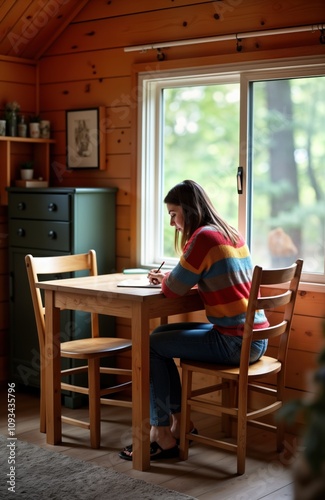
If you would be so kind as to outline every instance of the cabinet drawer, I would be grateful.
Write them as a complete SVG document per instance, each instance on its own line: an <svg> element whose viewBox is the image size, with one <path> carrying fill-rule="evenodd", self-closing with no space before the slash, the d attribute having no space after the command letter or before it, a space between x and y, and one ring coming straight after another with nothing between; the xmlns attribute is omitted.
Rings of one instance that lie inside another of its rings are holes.
<svg viewBox="0 0 325 500"><path fill-rule="evenodd" d="M69 221L71 216L70 211L70 196L65 194L58 194L46 193L42 194L28 193L11 193L9 200L9 218L49 220L64 221Z"/></svg>
<svg viewBox="0 0 325 500"><path fill-rule="evenodd" d="M10 221L9 240L11 246L18 247L22 247L49 250L65 251L70 252L70 223L66 222L48 221L29 221L22 219L14 219Z"/></svg>

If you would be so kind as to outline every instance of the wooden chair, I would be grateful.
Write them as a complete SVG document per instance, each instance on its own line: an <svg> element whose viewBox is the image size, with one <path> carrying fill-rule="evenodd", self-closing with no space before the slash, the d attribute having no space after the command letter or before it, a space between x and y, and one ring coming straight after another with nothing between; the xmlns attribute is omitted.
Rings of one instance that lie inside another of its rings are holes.
<svg viewBox="0 0 325 500"><path fill-rule="evenodd" d="M100 390L100 373L126 376L131 379L131 370L105 367L100 367L100 358L115 356L126 350L130 350L132 346L131 340L122 338L100 337L99 333L98 314L91 314L91 337L83 339L64 342L60 344L62 358L86 360L87 365L66 369L61 371L62 378L84 372L88 373L88 388L70 383L61 382L61 389L88 395L89 403L89 422L90 423L61 415L62 422L90 429L90 439L91 447L96 448L100 447L100 403L118 406L131 407L131 401L103 397L126 389L131 384L131 380L121 384ZM45 310L41 293L35 285L41 275L46 275L48 279L53 279L47 276L51 275L59 276L65 273L73 273L79 271L86 271L91 275L97 275L97 266L96 253L91 249L88 253L73 255L46 257L35 257L27 254L25 258L36 322L39 342L41 364L40 369L40 432L46 432L46 406L44 357L45 343Z"/></svg>
<svg viewBox="0 0 325 500"><path fill-rule="evenodd" d="M303 261L298 259L292 266L283 269L265 270L258 266L254 269L243 338L240 363L239 367L219 365L181 360L182 374L182 402L180 448L180 457L184 460L188 458L189 441L196 441L237 453L237 474L242 475L245 471L247 423L261 428L277 432L277 451L283 449L284 433L284 425L281 421L276 424L257 421L262 417L279 409L283 403L284 396L286 361L289 337ZM218 439L190 433L190 410L208 414L221 415L222 429L226 435ZM269 339L279 336L279 342L276 357L262 356L259 361L249 365L249 357L252 340ZM262 329L253 329L255 311L260 309L269 310L277 310L272 326ZM219 377L220 383L194 390L192 386L192 373L198 373L204 376ZM276 374L276 388L268 387L255 381L270 374ZM233 419L238 423L235 443L230 441ZM221 400L202 398L203 395L215 392L220 390ZM260 296L260 285L272 286L267 297ZM253 407L249 409L249 404L253 401L251 397L254 391L260 396L260 404L255 400ZM273 401L269 400L272 395Z"/></svg>

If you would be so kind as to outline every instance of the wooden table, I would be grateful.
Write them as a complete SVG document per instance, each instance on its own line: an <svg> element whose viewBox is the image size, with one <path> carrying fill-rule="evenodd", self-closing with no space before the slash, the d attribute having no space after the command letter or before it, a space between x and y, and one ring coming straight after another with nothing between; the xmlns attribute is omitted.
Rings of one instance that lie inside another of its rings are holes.
<svg viewBox="0 0 325 500"><path fill-rule="evenodd" d="M125 279L141 277L121 274L111 274L92 277L83 277L40 282L35 285L45 291L45 303L46 337L45 341L46 399L46 415L47 443L54 445L60 443L62 431L61 426L60 365L59 347L60 341L60 310L77 310L109 315L131 319L132 347L132 429L134 450L133 459L133 468L140 470L147 470L150 464L149 447L149 342L150 326L149 322L151 318L162 318L162 322L167 322L168 316L195 311L203 309L203 305L196 289L192 289L186 296L171 299L164 296L159 288L132 288L118 287L117 283Z"/></svg>

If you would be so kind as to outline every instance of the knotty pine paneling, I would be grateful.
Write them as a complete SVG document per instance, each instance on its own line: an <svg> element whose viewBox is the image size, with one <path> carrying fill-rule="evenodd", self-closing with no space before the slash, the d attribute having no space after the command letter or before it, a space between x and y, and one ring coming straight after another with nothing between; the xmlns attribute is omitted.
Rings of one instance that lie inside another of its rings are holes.
<svg viewBox="0 0 325 500"><path fill-rule="evenodd" d="M285 379L285 384L287 388L295 389L305 391L310 389L308 382L309 374L314 370L317 359L317 355L314 353L300 351L293 349L289 349L288 352L287 363L287 367ZM277 350L273 347L268 347L268 355L275 357ZM275 380L267 377L260 380L267 383L272 380L273 385Z"/></svg>
<svg viewBox="0 0 325 500"><path fill-rule="evenodd" d="M117 272L122 272L124 269L129 268L133 265L132 264L131 259L128 257L123 257L117 256L116 261L116 268ZM119 323L117 321L117 330L120 337L124 337L120 331L119 327Z"/></svg>
<svg viewBox="0 0 325 500"><path fill-rule="evenodd" d="M9 60L0 60L0 84L7 83L31 85L35 90L36 76L36 62L30 61L30 63L23 63L18 61L14 62ZM15 98L12 100L16 100Z"/></svg>
<svg viewBox="0 0 325 500"><path fill-rule="evenodd" d="M25 0L20 2L7 0L2 3L0 17L4 25L1 35L1 53L9 56L26 57L24 58L33 57L37 58L51 43L52 39L57 37L64 29L67 24L71 21L87 2L89 0L67 1L57 1L55 0L43 2L36 0Z"/></svg>
<svg viewBox="0 0 325 500"><path fill-rule="evenodd" d="M117 216L116 219L116 227L119 229L126 229L128 230L130 226L130 207L128 206L120 206L118 210Z"/></svg>
<svg viewBox="0 0 325 500"><path fill-rule="evenodd" d="M307 315L312 307L315 307L315 312L318 311L317 317L321 317L325 315L325 303L323 300L323 294L315 291L308 291L304 290L303 284L300 284L295 307L295 312L300 314ZM262 287L262 296L270 296L275 289L268 287ZM279 289L277 289L275 293L279 293Z"/></svg>
<svg viewBox="0 0 325 500"><path fill-rule="evenodd" d="M177 2L170 0L143 0L136 2L132 0L125 0L122 2L108 2L105 0L91 0L81 11L75 18L75 23L91 20L113 17L132 15L137 15L142 13L172 9L186 8L191 11L192 6L197 6L204 10L207 0L177 0ZM270 5L269 0L231 0L225 1L219 0L211 1L214 14L219 15L220 21L224 21L224 18L231 15L240 8L242 13L251 6L251 12L257 16L259 15L262 21L266 15L278 23L281 16L286 18L290 12L301 20L302 24L306 6L304 0L296 0L293 5L288 6L286 2L279 2ZM313 7L315 11L323 12L323 3L319 0Z"/></svg>
<svg viewBox="0 0 325 500"><path fill-rule="evenodd" d="M106 127L108 131L116 129L123 128L131 127L131 115L130 104L132 104L128 98L127 106L119 105L121 106L110 106L106 111L107 114L106 119ZM119 98L119 103L121 103L123 99Z"/></svg>
<svg viewBox="0 0 325 500"><path fill-rule="evenodd" d="M107 173L111 179L118 178L124 178L129 179L131 176L131 171L130 154L110 154L110 151L108 151L107 158Z"/></svg>
<svg viewBox="0 0 325 500"><path fill-rule="evenodd" d="M179 7L172 6L168 9L132 14L131 9L129 15L118 17L94 20L88 20L70 25L48 51L49 55L65 54L71 52L84 52L89 50L93 51L108 48L147 44L154 42L192 38L200 38L203 32L205 37L236 33L243 31L254 31L298 25L316 24L322 21L323 9L322 0L314 1L313 8L306 9L306 4L302 0L292 3L284 2L280 5L271 3L267 0L238 1L234 7L228 2L210 2L203 4Z"/></svg>
<svg viewBox="0 0 325 500"><path fill-rule="evenodd" d="M131 132L130 128L126 129L111 129L106 131L107 150L112 154L122 154L124 155L131 152Z"/></svg>
<svg viewBox="0 0 325 500"><path fill-rule="evenodd" d="M116 198L118 207L119 206L126 206L124 205L130 206L131 200L131 191L132 193L130 179L119 178L115 178L113 179L112 180L112 184L118 189Z"/></svg>
<svg viewBox="0 0 325 500"><path fill-rule="evenodd" d="M40 85L51 83L70 82L78 80L90 80L119 77L125 75L125 69L130 67L134 61L134 53L125 53L123 47L118 48L104 49L93 51L76 52L74 51L60 55L42 59L39 64L40 70ZM64 65L65 70L63 75L55 69L61 64Z"/></svg>
<svg viewBox="0 0 325 500"><path fill-rule="evenodd" d="M36 86L36 64L32 62L30 63L14 63L10 61L4 60L3 61L0 56L0 115L2 119L3 112L6 102L10 102L15 101L19 103L21 108L21 113L27 115L34 114L37 108L37 104L36 99L37 95Z"/></svg>
<svg viewBox="0 0 325 500"><path fill-rule="evenodd" d="M130 235L128 230L124 229L117 229L116 234L116 244L119 251L118 255L121 257L130 257Z"/></svg>
<svg viewBox="0 0 325 500"><path fill-rule="evenodd" d="M40 60L40 73L41 85L75 81L77 75L78 80L90 83L96 79L100 80L110 78L119 77L129 73L130 69L134 63L148 64L148 68L154 65L156 70L165 68L166 62L160 64L157 60L157 50L126 53L122 47L117 49L108 49L93 52L87 51L74 54L65 54ZM175 61L176 68L180 59L190 59L215 56L226 58L214 61L215 65L229 62L229 54L232 60L239 63L247 60L272 59L275 55L273 50L278 49L280 55L283 50L287 51L280 57L295 57L313 54L324 54L324 47L319 44L319 31L313 33L290 34L273 37L262 37L243 40L241 52L237 52L235 40L178 47L164 48L163 51L168 62ZM56 69L62 64L66 67L63 80L62 73Z"/></svg>
<svg viewBox="0 0 325 500"><path fill-rule="evenodd" d="M84 172L86 171L77 172L69 170L65 170L64 160L62 157L61 161L55 161L51 163L51 171L50 182L51 186L56 187L64 186L75 187L89 186L96 187L116 187L118 190L116 194L116 198L117 210L119 205L130 205L131 201L131 184L130 179L122 178L110 178L106 171L102 172L101 175L96 175L96 172Z"/></svg>
<svg viewBox="0 0 325 500"><path fill-rule="evenodd" d="M314 353L320 352L323 346L324 340L320 335L320 330L323 319L317 318L319 317L306 316L296 313L293 319L292 325L292 329L289 342L289 348L293 348L301 351ZM274 338L269 341L269 345L274 346L278 346L278 339ZM276 313L273 313L270 321L272 324L272 317L275 317ZM270 319L269 314L268 317Z"/></svg>
<svg viewBox="0 0 325 500"><path fill-rule="evenodd" d="M130 105L131 87L131 82L129 76L122 76L114 78L98 78L90 80L83 80L76 82L60 82L56 84L48 84L41 87L42 91L40 101L40 105L43 112L57 110L79 109L102 106L121 106Z"/></svg>
<svg viewBox="0 0 325 500"><path fill-rule="evenodd" d="M177 0L177 6L173 0L155 0L155 3L150 0L142 0L137 2L127 1L108 2L105 0L91 0L91 5L89 4L85 6L75 19L76 23L87 20L123 16L130 14L136 14L149 11L159 11L175 7L179 7L202 4L206 3L207 0Z"/></svg>

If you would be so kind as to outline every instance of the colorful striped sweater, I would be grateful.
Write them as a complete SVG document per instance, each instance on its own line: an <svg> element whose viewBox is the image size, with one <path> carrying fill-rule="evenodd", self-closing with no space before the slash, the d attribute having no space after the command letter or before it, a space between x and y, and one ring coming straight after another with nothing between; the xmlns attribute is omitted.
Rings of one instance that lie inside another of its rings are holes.
<svg viewBox="0 0 325 500"><path fill-rule="evenodd" d="M162 292L169 297L182 296L197 284L199 293L205 305L207 319L223 334L242 336L251 284L252 270L252 264L249 249L241 237L236 246L226 239L214 228L210 226L205 226L196 230L188 242L178 264L164 279L162 283ZM263 312L262 310L255 315L255 327L260 329L269 325Z"/></svg>

